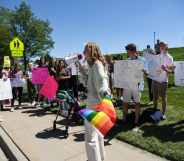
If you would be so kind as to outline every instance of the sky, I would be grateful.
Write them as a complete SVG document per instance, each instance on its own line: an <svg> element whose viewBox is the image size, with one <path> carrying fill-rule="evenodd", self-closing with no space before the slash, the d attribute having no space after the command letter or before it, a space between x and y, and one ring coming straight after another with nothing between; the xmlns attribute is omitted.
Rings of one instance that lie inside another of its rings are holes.
<svg viewBox="0 0 184 161"><path fill-rule="evenodd" d="M54 49L51 50L51 55L57 57L63 57L73 53L82 53L85 43L90 42L95 42L100 45L102 52L106 54L111 53L117 53L124 52L124 46L129 43L135 43L140 51L149 43L153 48L154 38L154 31L156 34L156 38L168 43L170 47L177 47L184 46L184 14L183 10L184 4L184 0L25 0L31 7L34 14L38 17L44 20L49 20L50 24L53 29L52 37L55 42ZM13 9L21 3L21 0L0 0L0 5L8 8Z"/></svg>

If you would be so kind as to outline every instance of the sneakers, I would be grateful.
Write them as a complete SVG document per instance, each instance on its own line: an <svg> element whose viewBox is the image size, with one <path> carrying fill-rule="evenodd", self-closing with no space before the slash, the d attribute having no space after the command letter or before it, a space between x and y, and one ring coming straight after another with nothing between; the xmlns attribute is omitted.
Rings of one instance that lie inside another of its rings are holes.
<svg viewBox="0 0 184 161"><path fill-rule="evenodd" d="M134 132L139 132L140 130L139 124L138 123L134 123L134 128L131 130Z"/></svg>
<svg viewBox="0 0 184 161"><path fill-rule="evenodd" d="M37 107L37 108L41 107L41 103L40 102L36 102L38 103L35 103L35 107Z"/></svg>
<svg viewBox="0 0 184 161"><path fill-rule="evenodd" d="M162 119L162 120L166 120L166 115L163 114Z"/></svg>
<svg viewBox="0 0 184 161"><path fill-rule="evenodd" d="M123 101L123 96L122 97L121 95L120 100Z"/></svg>
<svg viewBox="0 0 184 161"><path fill-rule="evenodd" d="M21 109L22 109L22 105L21 107L20 105L16 108Z"/></svg>
<svg viewBox="0 0 184 161"><path fill-rule="evenodd" d="M12 107L10 110L10 112L14 112L14 108Z"/></svg>
<svg viewBox="0 0 184 161"><path fill-rule="evenodd" d="M151 101L146 105L153 105L153 101Z"/></svg>
<svg viewBox="0 0 184 161"><path fill-rule="evenodd" d="M36 102L34 101L30 104L33 106L37 105L36 104Z"/></svg>

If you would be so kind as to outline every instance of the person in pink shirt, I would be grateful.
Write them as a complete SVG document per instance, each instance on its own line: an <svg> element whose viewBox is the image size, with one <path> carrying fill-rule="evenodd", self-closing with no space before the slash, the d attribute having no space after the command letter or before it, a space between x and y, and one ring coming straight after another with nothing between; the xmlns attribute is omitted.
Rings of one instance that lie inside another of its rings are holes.
<svg viewBox="0 0 184 161"><path fill-rule="evenodd" d="M173 57L168 53L168 47L166 43L162 42L160 42L160 54L158 55L159 57L159 70L157 71L157 75L153 77L152 89L153 91L153 98L154 108L156 109L158 105L158 100L160 96L162 100L162 107L163 119L166 119L166 115L165 115L167 107L167 94L168 78L168 74L172 72L174 69L173 61Z"/></svg>

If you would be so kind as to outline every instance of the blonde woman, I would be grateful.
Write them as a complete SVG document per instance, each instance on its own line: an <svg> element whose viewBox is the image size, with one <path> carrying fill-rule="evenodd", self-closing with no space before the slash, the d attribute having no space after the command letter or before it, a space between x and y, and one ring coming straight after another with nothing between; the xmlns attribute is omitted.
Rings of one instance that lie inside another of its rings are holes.
<svg viewBox="0 0 184 161"><path fill-rule="evenodd" d="M88 108L93 108L93 104L94 105L100 102L101 98L108 94L110 94L110 89L109 89L107 72L105 66L105 62L104 58L101 53L99 46L94 43L91 42L87 43L84 49L84 55L89 67L88 70L88 76L87 87L88 91L87 96L87 102ZM102 136L100 136L94 127L86 121L85 122L85 131L86 129L85 138L85 142L87 155L88 161L100 161L104 160L104 140ZM82 73L83 69L82 68L79 64Z"/></svg>

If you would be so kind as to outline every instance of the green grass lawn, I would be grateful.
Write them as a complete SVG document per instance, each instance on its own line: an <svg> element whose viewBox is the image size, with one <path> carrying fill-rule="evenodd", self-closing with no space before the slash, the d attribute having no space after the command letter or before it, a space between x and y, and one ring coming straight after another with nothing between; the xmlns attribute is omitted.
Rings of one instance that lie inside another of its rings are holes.
<svg viewBox="0 0 184 161"><path fill-rule="evenodd" d="M116 137L120 140L124 141L141 148L166 158L170 160L177 161L184 161L184 87L177 87L173 86L174 84L174 79L173 75L170 75L169 80L168 97L167 120L162 121L158 124L142 124L140 128L140 132L136 132L132 131L133 126L131 122L127 124L123 125L119 121L117 126L112 129L109 135L109 139ZM184 47L180 47L178 48L169 48L169 52L173 57L175 61L184 61ZM144 92L142 93L141 104L142 104L141 109L143 111L148 108L150 108L153 106L148 106L145 104L149 102L148 94L147 83L145 83L146 86ZM117 107L118 120L122 120L122 107ZM118 58L119 55L121 55L121 58L125 58L126 54L113 55Z"/></svg>
<svg viewBox="0 0 184 161"><path fill-rule="evenodd" d="M176 87L172 86L173 84L173 76L170 76L170 86L168 89L168 101L167 116L167 120L162 121L158 124L150 124L146 123L141 125L139 133L132 131L132 123L130 123L123 125L119 122L117 126L113 129L109 137L116 137L120 140L124 141L141 148L166 158L170 160L177 161L184 161L184 87ZM148 90L145 86L145 90L142 95L141 106L142 111L149 108L153 106L145 106L149 101L148 94ZM117 111L118 115L118 119L121 120L122 118L122 108L119 107Z"/></svg>

